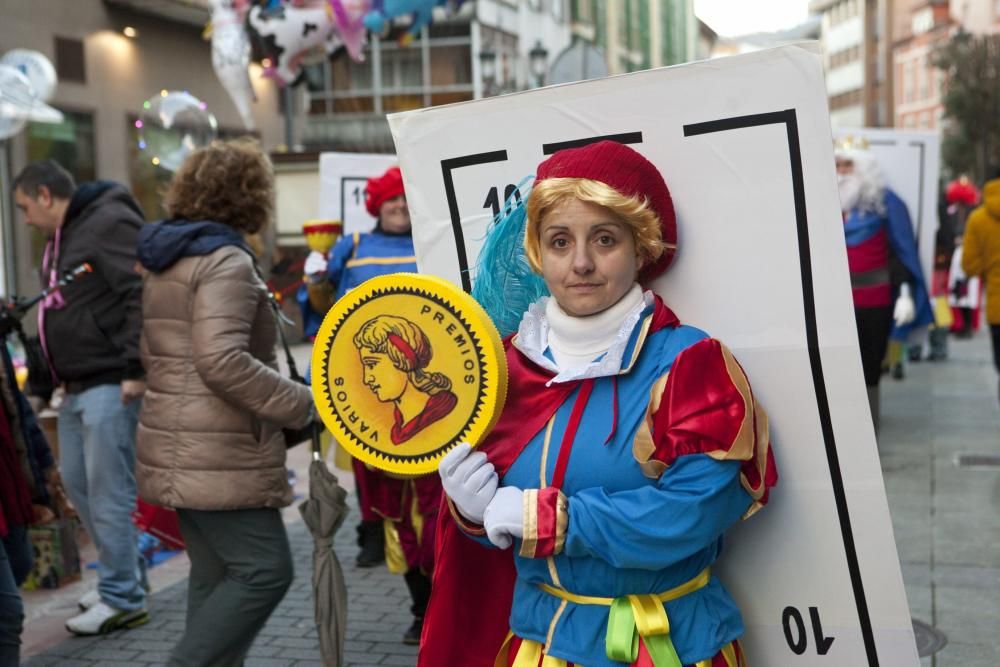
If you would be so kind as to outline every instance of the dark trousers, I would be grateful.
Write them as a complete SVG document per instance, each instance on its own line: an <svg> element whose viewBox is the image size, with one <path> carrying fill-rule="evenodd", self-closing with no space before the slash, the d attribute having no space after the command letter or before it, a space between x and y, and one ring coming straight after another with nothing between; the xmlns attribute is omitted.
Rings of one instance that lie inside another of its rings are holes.
<svg viewBox="0 0 1000 667"><path fill-rule="evenodd" d="M18 589L30 572L32 560L32 554L26 528L22 526L10 526L8 535L0 541L0 667L18 667L19 663L21 633L23 629L24 611L23 604Z"/></svg>
<svg viewBox="0 0 1000 667"><path fill-rule="evenodd" d="M889 337L892 329L892 306L870 308L855 308L856 322L861 353L865 384L869 387L877 387L881 376L881 367L887 351Z"/></svg>
<svg viewBox="0 0 1000 667"><path fill-rule="evenodd" d="M992 339L994 363L999 374L1000 372L1000 324L990 324L990 330Z"/></svg>
<svg viewBox="0 0 1000 667"><path fill-rule="evenodd" d="M185 633L173 651L169 664L174 667L224 667L241 665L256 636L293 581L293 564L287 535L278 509L261 508L257 509L221 511L178 510L179 522L191 563Z"/></svg>

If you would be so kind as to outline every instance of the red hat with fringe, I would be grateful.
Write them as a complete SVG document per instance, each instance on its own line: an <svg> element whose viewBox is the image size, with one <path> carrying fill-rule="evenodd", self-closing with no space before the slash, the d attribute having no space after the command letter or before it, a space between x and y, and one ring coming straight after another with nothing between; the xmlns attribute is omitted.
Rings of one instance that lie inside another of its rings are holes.
<svg viewBox="0 0 1000 667"><path fill-rule="evenodd" d="M366 197L365 202L366 208L370 215L377 218L381 207L385 202L398 196L405 194L400 169L397 165L388 169L382 176L369 179L366 185Z"/></svg>

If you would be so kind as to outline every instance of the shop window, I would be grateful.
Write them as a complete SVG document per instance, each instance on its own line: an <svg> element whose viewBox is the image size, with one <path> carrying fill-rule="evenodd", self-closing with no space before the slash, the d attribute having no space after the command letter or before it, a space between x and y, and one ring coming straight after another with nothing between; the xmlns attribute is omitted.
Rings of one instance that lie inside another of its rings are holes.
<svg viewBox="0 0 1000 667"><path fill-rule="evenodd" d="M431 81L431 86L443 86L459 84L472 84L472 70L471 47L467 45L450 45L446 46L433 47L430 51Z"/></svg>
<svg viewBox="0 0 1000 667"><path fill-rule="evenodd" d="M54 159L71 173L78 183L96 179L96 153L93 118L93 114L81 112L63 111L64 120L60 123L29 123L26 134L28 161Z"/></svg>
<svg viewBox="0 0 1000 667"><path fill-rule="evenodd" d="M25 133L27 144L27 158L28 162L50 159L54 160L70 172L77 183L95 180L97 175L96 164L96 149L93 114L63 110L63 121L59 123L29 123ZM35 266L39 266L44 246L45 240L37 230L32 227L32 255Z"/></svg>
<svg viewBox="0 0 1000 667"><path fill-rule="evenodd" d="M434 106L469 101L473 99L473 95L471 91L467 91L463 92L448 92L436 93L431 95L431 105Z"/></svg>
<svg viewBox="0 0 1000 667"><path fill-rule="evenodd" d="M419 109L425 106L422 94L396 94L394 95L385 95L382 97L383 109L385 113L391 113Z"/></svg>
<svg viewBox="0 0 1000 667"><path fill-rule="evenodd" d="M333 100L333 111L337 113L374 113L375 109L374 98L370 96L361 96L359 97L338 97Z"/></svg>

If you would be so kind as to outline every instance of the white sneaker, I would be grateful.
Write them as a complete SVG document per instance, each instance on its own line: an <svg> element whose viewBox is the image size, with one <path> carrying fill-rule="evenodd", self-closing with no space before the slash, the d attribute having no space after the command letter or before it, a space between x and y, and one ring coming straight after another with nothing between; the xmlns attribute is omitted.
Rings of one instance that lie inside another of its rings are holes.
<svg viewBox="0 0 1000 667"><path fill-rule="evenodd" d="M150 619L146 608L132 611L125 611L114 608L100 600L86 611L68 620L65 625L70 632L80 635L94 635L105 634L121 628L132 628L146 623Z"/></svg>
<svg viewBox="0 0 1000 667"><path fill-rule="evenodd" d="M82 596L78 601L78 605L82 611L86 611L100 602L101 602L101 597L97 589L93 589Z"/></svg>

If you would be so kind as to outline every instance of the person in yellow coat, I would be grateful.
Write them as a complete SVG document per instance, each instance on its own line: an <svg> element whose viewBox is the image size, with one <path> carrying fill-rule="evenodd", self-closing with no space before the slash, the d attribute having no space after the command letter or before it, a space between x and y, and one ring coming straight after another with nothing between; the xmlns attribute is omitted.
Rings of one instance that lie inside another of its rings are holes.
<svg viewBox="0 0 1000 667"><path fill-rule="evenodd" d="M986 285L986 317L991 333L995 366L1000 373L1000 168L995 168L991 179L984 184L982 204L971 212L967 220L962 249L962 269L970 276L980 276Z"/></svg>

